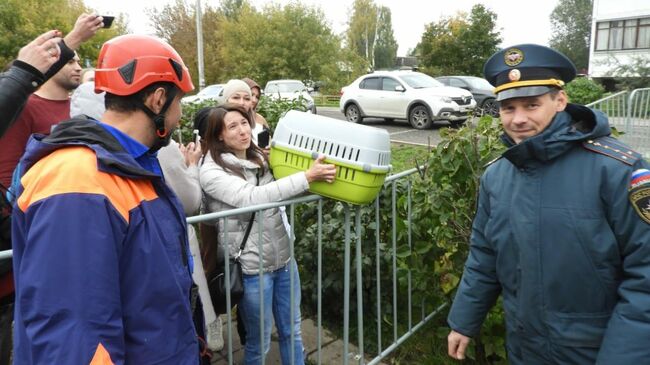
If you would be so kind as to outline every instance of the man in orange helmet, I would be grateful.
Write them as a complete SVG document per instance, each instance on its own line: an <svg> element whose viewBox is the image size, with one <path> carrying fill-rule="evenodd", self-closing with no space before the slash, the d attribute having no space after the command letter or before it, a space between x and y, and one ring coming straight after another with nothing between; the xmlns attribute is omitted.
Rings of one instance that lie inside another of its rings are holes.
<svg viewBox="0 0 650 365"><path fill-rule="evenodd" d="M165 183L156 156L157 150L168 143L173 130L178 126L181 114L180 97L193 89L189 73L178 53L166 43L154 37L127 35L112 39L102 46L96 71L95 92L105 91L106 112L99 121L91 119L74 119L62 123L47 137L33 136L17 169L22 179L15 187L18 196L12 219L16 295L14 364L198 364L199 354L190 301L192 263L187 238L184 213L177 198Z"/></svg>

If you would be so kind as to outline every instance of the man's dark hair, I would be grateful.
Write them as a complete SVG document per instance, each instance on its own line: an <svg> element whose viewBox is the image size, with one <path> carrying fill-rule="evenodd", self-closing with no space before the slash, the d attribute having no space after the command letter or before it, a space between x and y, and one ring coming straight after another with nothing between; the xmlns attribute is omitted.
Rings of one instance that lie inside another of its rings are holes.
<svg viewBox="0 0 650 365"><path fill-rule="evenodd" d="M106 110L111 110L124 113L134 112L142 109L142 106L147 97L157 89L161 87L165 89L167 95L169 96L172 90L176 89L175 96L179 90L177 86L169 82L158 82L149 85L136 93L131 95L123 96L117 95L107 92L105 95L105 106Z"/></svg>

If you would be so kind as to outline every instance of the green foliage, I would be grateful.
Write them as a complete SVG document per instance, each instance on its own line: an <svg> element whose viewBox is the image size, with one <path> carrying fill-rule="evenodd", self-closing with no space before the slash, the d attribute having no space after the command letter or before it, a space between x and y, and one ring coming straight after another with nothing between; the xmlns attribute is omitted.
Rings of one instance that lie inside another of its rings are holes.
<svg viewBox="0 0 650 365"><path fill-rule="evenodd" d="M297 99L293 100L283 99L275 99L265 96L263 96L260 101L257 108L257 112L264 116L271 130L274 131L280 118L288 111L291 110L307 111L306 100L301 96Z"/></svg>
<svg viewBox="0 0 650 365"><path fill-rule="evenodd" d="M616 78L615 79L618 89L624 89L631 90L639 88L645 88L650 86L650 56L644 55L634 55L629 58L628 62L622 63L615 57L611 57L604 62L611 68L607 73L607 76Z"/></svg>
<svg viewBox="0 0 650 365"><path fill-rule="evenodd" d="M322 10L297 3L293 3L283 6L272 4L265 7L260 11L255 8L246 0L234 0L223 3L220 8L205 7L202 18L204 50L204 68L206 84L221 83L233 78L250 77L263 86L268 80L283 79L318 80L325 84L339 84L341 77L340 62L347 63L348 57L340 54L340 40L329 27ZM158 35L166 39L181 54L193 77L194 82L198 85L198 66L194 8L182 0L178 0L159 11L153 10L151 14Z"/></svg>
<svg viewBox="0 0 650 365"><path fill-rule="evenodd" d="M374 69L386 69L394 67L398 48L398 45L395 39L392 26L391 13L390 9L383 6L379 8L379 17L377 27L377 36L376 43L374 47Z"/></svg>
<svg viewBox="0 0 650 365"><path fill-rule="evenodd" d="M569 97L570 102L572 103L584 105L602 98L605 91L602 86L593 80L585 77L580 77L572 81L565 86L565 89Z"/></svg>
<svg viewBox="0 0 650 365"><path fill-rule="evenodd" d="M589 50L592 21L592 0L560 0L550 16L552 35L549 43L551 47L561 52L574 62L577 69L582 73L586 73L589 61Z"/></svg>
<svg viewBox="0 0 650 365"><path fill-rule="evenodd" d="M470 14L460 12L456 16L445 18L427 25L425 32L416 48L415 53L419 55L420 66L424 72L434 75L454 75L456 74L481 76L483 65L487 58L497 51L497 46L501 41L500 33L497 29L496 24L497 15L482 4L477 4L472 7Z"/></svg>
<svg viewBox="0 0 650 365"><path fill-rule="evenodd" d="M82 13L88 13L93 10L88 8L82 0L1 0L0 5L0 66L6 65L16 57L20 49L39 35L49 30L56 29L61 30L65 36L72 30L78 16ZM81 46L78 52L84 68L87 63L94 65L102 44L107 40L116 36L127 32L124 17L121 13L115 20L112 28L99 30L95 36Z"/></svg>

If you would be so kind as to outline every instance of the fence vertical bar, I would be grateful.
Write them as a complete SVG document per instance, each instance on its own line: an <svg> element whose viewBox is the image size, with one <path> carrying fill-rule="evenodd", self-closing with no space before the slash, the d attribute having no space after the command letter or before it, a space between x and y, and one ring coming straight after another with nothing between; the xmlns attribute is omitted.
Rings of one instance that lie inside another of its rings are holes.
<svg viewBox="0 0 650 365"><path fill-rule="evenodd" d="M349 365L349 356L348 358L349 350L349 308L350 294L349 290L350 284L350 209L348 204L344 204L345 219L344 220L345 229L344 256L344 332L343 365Z"/></svg>
<svg viewBox="0 0 650 365"><path fill-rule="evenodd" d="M232 331L232 316L230 292L229 290L226 290L226 312L228 324L228 364L231 365L233 364ZM230 287L230 276L229 261L230 251L228 239L228 217L224 217L224 242L222 243L224 246L224 258L225 263L224 268L224 278L226 283L228 283L228 287Z"/></svg>
<svg viewBox="0 0 650 365"><path fill-rule="evenodd" d="M263 287L264 277L263 279L264 274L263 259L264 261L263 252L263 222L262 220L263 216L262 211L258 211L257 217L258 223L258 252L260 253L259 258L258 265L259 294L260 312L259 318L260 318L259 324L260 348L261 354L265 354L264 347L264 327L265 315L267 315L264 310L264 292ZM261 359L262 361L262 365L265 363L265 356L263 355Z"/></svg>
<svg viewBox="0 0 650 365"><path fill-rule="evenodd" d="M410 177L407 181L407 222L408 242L409 252L413 251L412 250L412 241L411 218L411 182ZM408 271L408 275L407 279L408 283L408 326L409 332L412 328L412 281L411 270L409 267Z"/></svg>
<svg viewBox="0 0 650 365"><path fill-rule="evenodd" d="M318 244L317 251L318 249L317 278L317 328L317 361L318 365L322 364L321 352L322 346L321 338L322 340L322 213L323 201L322 199L318 201L318 220L317 231L318 229L317 238Z"/></svg>
<svg viewBox="0 0 650 365"><path fill-rule="evenodd" d="M363 309L363 304L362 291L363 287L362 282L362 251L361 242L362 244L361 235L361 207L357 205L355 215L355 231L357 240L356 241L356 274L357 296L357 315L358 337L359 364L364 365L365 361L364 346Z"/></svg>
<svg viewBox="0 0 650 365"><path fill-rule="evenodd" d="M397 266L396 257L397 235L397 225L396 202L396 184L395 180L392 184L392 192L391 197L392 203L392 257L393 291L393 324L394 342L397 342L398 337L397 330Z"/></svg>
<svg viewBox="0 0 650 365"><path fill-rule="evenodd" d="M377 324L377 342L378 354L381 354L382 350L382 344L381 335L382 331L381 310L381 279L380 281L381 268L380 237L380 207L379 196L375 201L375 221L376 225L375 228L376 250L376 290Z"/></svg>
<svg viewBox="0 0 650 365"><path fill-rule="evenodd" d="M290 213L290 226L291 226L289 234L290 258L289 262L290 284L290 347L291 365L295 365L295 333L294 317L296 313L296 309L294 305L295 301L294 284L296 279L293 267L295 259L294 256L294 235L295 213L294 204L289 205ZM297 270L297 263L295 263L296 267Z"/></svg>

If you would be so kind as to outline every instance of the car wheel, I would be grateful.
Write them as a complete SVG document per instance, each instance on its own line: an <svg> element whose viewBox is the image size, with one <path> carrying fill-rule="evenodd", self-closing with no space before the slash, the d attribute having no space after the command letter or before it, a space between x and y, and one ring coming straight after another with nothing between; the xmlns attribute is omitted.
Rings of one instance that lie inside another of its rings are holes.
<svg viewBox="0 0 650 365"><path fill-rule="evenodd" d="M490 98L483 101L482 107L483 115L489 115L494 117L498 117L499 115L498 104L495 99Z"/></svg>
<svg viewBox="0 0 650 365"><path fill-rule="evenodd" d="M354 104L349 104L345 109L345 114L346 118L349 122L356 123L360 123L362 120L361 114L359 108Z"/></svg>
<svg viewBox="0 0 650 365"><path fill-rule="evenodd" d="M409 114L409 122L413 128L418 129L428 129L432 127L432 122L430 114L427 108L422 105L418 105L411 110Z"/></svg>

